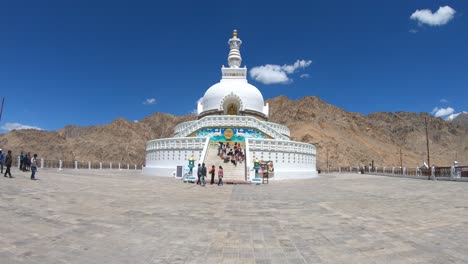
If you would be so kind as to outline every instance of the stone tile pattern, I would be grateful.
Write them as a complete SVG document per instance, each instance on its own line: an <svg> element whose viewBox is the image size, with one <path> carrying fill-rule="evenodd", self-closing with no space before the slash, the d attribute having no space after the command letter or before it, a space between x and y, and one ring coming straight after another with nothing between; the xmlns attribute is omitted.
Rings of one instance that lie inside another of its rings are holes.
<svg viewBox="0 0 468 264"><path fill-rule="evenodd" d="M39 181L29 181L29 174L13 170L14 179L0 178L0 263L191 263L468 263L468 187L467 183L432 181L354 174L326 175L315 179L271 182L267 185L231 185L202 187L171 178L149 177L134 171L43 170L38 172Z"/></svg>

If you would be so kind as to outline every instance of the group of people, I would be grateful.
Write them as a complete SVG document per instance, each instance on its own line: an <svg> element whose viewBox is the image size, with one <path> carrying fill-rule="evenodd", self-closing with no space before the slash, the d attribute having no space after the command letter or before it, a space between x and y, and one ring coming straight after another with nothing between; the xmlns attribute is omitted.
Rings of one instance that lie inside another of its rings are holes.
<svg viewBox="0 0 468 264"><path fill-rule="evenodd" d="M198 164L198 168L197 173L198 179L196 183L197 184L203 186L207 185L206 184L206 180L205 179L207 175L207 169L205 165L205 163L201 164L203 165ZM223 171L223 167L219 165L218 172L218 186L223 185L223 175L224 177ZM215 165L212 165L212 166L209 172L211 176L211 180L210 185L215 184L215 178L216 172Z"/></svg>
<svg viewBox="0 0 468 264"><path fill-rule="evenodd" d="M230 162L237 166L237 164L243 162L245 158L245 156L242 147L240 143L235 142L233 146L231 146L229 142L223 143L225 142L219 142L218 145L218 151L217 155L226 162Z"/></svg>
<svg viewBox="0 0 468 264"><path fill-rule="evenodd" d="M22 151L19 157L20 161L19 169L24 172L30 170L31 170L31 180L36 180L35 174L36 174L38 164L37 155L38 154L34 154L30 159L30 152L23 156L23 152ZM0 164L1 174L4 174L4 177L14 178L11 173L11 167L13 163L13 159L12 152L10 149L5 156L2 150L1 148L0 150ZM5 167L5 173L3 173L4 167L5 165L6 169Z"/></svg>

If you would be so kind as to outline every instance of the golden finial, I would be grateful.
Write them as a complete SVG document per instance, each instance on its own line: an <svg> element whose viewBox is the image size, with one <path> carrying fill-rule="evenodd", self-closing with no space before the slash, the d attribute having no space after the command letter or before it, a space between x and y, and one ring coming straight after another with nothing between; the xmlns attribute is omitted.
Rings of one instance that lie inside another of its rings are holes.
<svg viewBox="0 0 468 264"><path fill-rule="evenodd" d="M237 38L238 32L237 34L237 30L234 30L233 33L233 38Z"/></svg>

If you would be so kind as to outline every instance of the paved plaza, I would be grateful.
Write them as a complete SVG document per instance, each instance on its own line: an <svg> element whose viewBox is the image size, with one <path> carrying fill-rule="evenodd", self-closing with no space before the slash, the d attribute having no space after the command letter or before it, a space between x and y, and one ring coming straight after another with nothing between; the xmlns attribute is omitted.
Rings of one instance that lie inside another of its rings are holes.
<svg viewBox="0 0 468 264"><path fill-rule="evenodd" d="M71 170L59 172L52 170L38 171L39 181L29 181L29 174L13 170L14 179L0 177L0 262L9 264L22 263L281 263L468 263L468 182L432 181L356 174L324 175L314 179L271 182L267 185L231 185L202 187L171 178L143 176L137 171Z"/></svg>

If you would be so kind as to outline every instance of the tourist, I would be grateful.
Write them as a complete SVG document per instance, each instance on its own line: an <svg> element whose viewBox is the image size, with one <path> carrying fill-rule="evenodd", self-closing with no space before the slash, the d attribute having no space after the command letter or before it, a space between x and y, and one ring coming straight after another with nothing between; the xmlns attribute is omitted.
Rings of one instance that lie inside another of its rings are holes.
<svg viewBox="0 0 468 264"><path fill-rule="evenodd" d="M223 143L221 142L217 143L219 144L218 147L217 157L218 156L220 156L223 146Z"/></svg>
<svg viewBox="0 0 468 264"><path fill-rule="evenodd" d="M219 166L218 173L218 186L221 185L223 185L223 170L222 166Z"/></svg>
<svg viewBox="0 0 468 264"><path fill-rule="evenodd" d="M201 178L200 176L201 182L201 186L205 186L206 185L205 178L207 174L207 170L205 164L205 163L202 164L201 173Z"/></svg>
<svg viewBox="0 0 468 264"><path fill-rule="evenodd" d="M0 149L0 165L2 175L3 173L3 167L4 159L4 155L2 151L2 149Z"/></svg>
<svg viewBox="0 0 468 264"><path fill-rule="evenodd" d="M215 165L212 165L212 167L210 171L211 177L211 181L210 183L211 185L214 184L215 172Z"/></svg>
<svg viewBox="0 0 468 264"><path fill-rule="evenodd" d="M5 158L5 162L6 170L4 176L5 177L7 177L7 173L9 176L9 178L13 178L11 174L11 168L13 160L11 152L11 150L8 150L8 152Z"/></svg>
<svg viewBox="0 0 468 264"><path fill-rule="evenodd" d="M30 161L31 156L29 151L27 154L26 153L23 159L23 172L29 171L31 159Z"/></svg>
<svg viewBox="0 0 468 264"><path fill-rule="evenodd" d="M237 166L236 159L235 155L233 153L231 156L231 162L236 166Z"/></svg>
<svg viewBox="0 0 468 264"><path fill-rule="evenodd" d="M20 164L19 168L21 172L23 170L24 162L24 156L22 151L21 150L19 158L20 160Z"/></svg>
<svg viewBox="0 0 468 264"><path fill-rule="evenodd" d="M31 180L36 180L35 175L35 174L37 170L37 154L36 155L35 153L31 159L30 163L31 165L30 164L31 172Z"/></svg>
<svg viewBox="0 0 468 264"><path fill-rule="evenodd" d="M198 179L196 183L197 185L201 184L201 181L200 180L202 171L201 164L198 164L197 174L198 178Z"/></svg>

